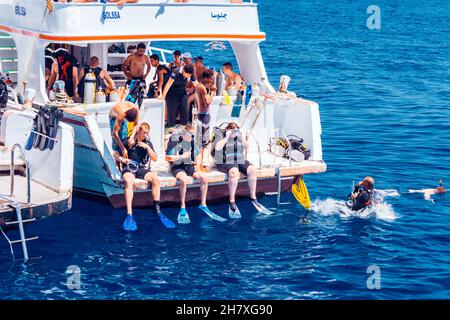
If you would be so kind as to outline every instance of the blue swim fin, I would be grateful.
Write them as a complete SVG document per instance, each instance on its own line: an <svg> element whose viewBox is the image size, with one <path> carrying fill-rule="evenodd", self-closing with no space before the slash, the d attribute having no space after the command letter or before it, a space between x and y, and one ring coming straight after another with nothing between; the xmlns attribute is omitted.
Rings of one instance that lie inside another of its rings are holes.
<svg viewBox="0 0 450 320"><path fill-rule="evenodd" d="M189 216L187 212L186 208L181 208L181 209L178 216L177 220L179 224L189 224L190 222Z"/></svg>
<svg viewBox="0 0 450 320"><path fill-rule="evenodd" d="M176 226L170 219L160 212L157 213L157 214L163 224L166 228L176 228Z"/></svg>
<svg viewBox="0 0 450 320"><path fill-rule="evenodd" d="M220 222L224 222L228 220L224 218L215 214L216 213L211 212L207 206L199 206L198 208L206 214L212 219Z"/></svg>

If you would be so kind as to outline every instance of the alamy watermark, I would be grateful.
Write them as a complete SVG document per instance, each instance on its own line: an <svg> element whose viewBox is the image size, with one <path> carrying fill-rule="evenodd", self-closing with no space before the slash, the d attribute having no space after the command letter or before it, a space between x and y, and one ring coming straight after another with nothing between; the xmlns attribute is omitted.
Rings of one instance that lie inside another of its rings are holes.
<svg viewBox="0 0 450 320"><path fill-rule="evenodd" d="M67 268L66 273L67 274L68 274L66 282L66 285L69 290L80 290L81 288L81 270L78 266L74 265L72 265Z"/></svg>
<svg viewBox="0 0 450 320"><path fill-rule="evenodd" d="M381 270L379 266L375 265L371 265L367 267L367 271L366 271L369 276L366 282L368 290L380 290L381 288Z"/></svg>
<svg viewBox="0 0 450 320"><path fill-rule="evenodd" d="M381 29L381 10L379 6L375 5L371 5L367 7L367 14L371 14L370 15L367 19L366 24L368 29L372 30L377 29Z"/></svg>

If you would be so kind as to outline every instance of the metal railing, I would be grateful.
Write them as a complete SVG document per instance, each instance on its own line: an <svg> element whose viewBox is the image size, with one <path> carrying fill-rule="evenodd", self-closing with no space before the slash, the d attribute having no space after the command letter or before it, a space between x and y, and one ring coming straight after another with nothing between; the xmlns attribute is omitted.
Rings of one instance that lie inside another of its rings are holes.
<svg viewBox="0 0 450 320"><path fill-rule="evenodd" d="M31 189L30 176L29 161L24 151L24 150L20 144L17 143L12 146L11 151L10 177L11 184L10 185L10 196L13 197L14 193L15 160L15 149L19 150L25 163L26 172L27 186L27 204L31 204Z"/></svg>
<svg viewBox="0 0 450 320"><path fill-rule="evenodd" d="M155 51L160 53L161 57L162 63L166 64L168 63L166 58L166 54L168 54L170 57L173 53L173 51L165 49L154 47L150 46L149 48L148 46L149 53L150 55L154 53Z"/></svg>

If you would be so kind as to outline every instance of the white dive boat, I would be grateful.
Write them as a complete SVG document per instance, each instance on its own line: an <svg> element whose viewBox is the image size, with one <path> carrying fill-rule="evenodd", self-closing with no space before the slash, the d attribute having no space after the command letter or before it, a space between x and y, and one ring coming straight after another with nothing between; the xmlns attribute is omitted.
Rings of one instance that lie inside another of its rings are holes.
<svg viewBox="0 0 450 320"><path fill-rule="evenodd" d="M26 241L38 239L35 237L26 239L24 231L24 223L31 222L43 218L61 213L70 209L72 204L73 169L74 149L74 137L73 128L66 124L60 122L54 132L49 136L39 133L34 125L36 119L39 115L34 108L24 109L23 105L17 103L17 99L13 101L8 101L7 109L1 117L0 126L0 229L11 246L11 252L14 256L12 245L16 243L21 243L25 260L29 259L28 255ZM20 239L11 241L4 231L18 227L20 232ZM39 135L40 144L35 146L29 142L34 142Z"/></svg>
<svg viewBox="0 0 450 320"><path fill-rule="evenodd" d="M260 31L257 4L252 2L233 3L228 0L195 0L185 3L156 0L143 0L134 4L128 4L120 8L113 4L93 3L78 4L64 3L54 3L51 12L47 7L47 1L25 0L2 0L0 4L0 31L12 41L17 53L17 80L19 84L26 78L29 86L38 90L36 100L46 104L48 100L45 79L45 48L52 43L64 43L72 45L72 54L80 61L86 61L89 56L98 55L102 67L123 61L128 54L107 52L111 44L127 46L139 42L145 42L149 53L157 51L162 55L162 61L166 62L165 54L170 51L153 48L152 42L159 41L214 42L219 43L228 42L233 51L241 73L248 83L260 83L265 95L253 97L248 106L242 108L238 118L231 116L232 105L226 105L223 96L215 97L210 108L212 127L228 121L236 121L249 136L250 147L247 158L258 168L258 194L289 191L293 182L307 174L325 172L326 166L322 159L321 128L319 108L317 103L296 97L293 93L278 93L269 83L259 44L265 40L265 33ZM112 156L111 136L108 115L114 103L107 103L66 105L63 121L75 128L74 190L86 194L108 198L114 207L124 207L124 201L121 175ZM160 160L151 164L162 180L161 203L168 205L178 203L178 189L176 179L170 174L168 164L164 161L165 131L164 125L165 111L164 101L153 99L145 99L140 110L140 120L148 122L151 126L151 139ZM304 139L310 150L310 156L307 160L299 161L277 156L267 150L270 138L276 136L284 138L289 135L294 135ZM209 202L227 199L227 176L213 169L208 172L210 187L208 194ZM145 181L136 179L134 205L147 206L152 203L150 188ZM199 184L194 180L190 185L186 200L191 201L199 200ZM246 180L243 175L238 188L238 196L247 196Z"/></svg>

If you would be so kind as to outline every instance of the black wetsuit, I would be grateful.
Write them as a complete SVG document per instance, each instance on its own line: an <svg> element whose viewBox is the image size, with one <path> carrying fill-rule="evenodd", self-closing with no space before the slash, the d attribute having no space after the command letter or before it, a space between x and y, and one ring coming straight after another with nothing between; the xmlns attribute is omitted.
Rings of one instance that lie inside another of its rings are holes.
<svg viewBox="0 0 450 320"><path fill-rule="evenodd" d="M168 112L168 127L173 127L176 123L177 114L180 113L180 124L186 125L189 119L189 114L188 95L186 89L186 87L189 81L195 82L197 80L193 74L190 79L185 78L182 73L182 68L175 68L170 75L170 78L174 80L174 81L166 96L166 101Z"/></svg>
<svg viewBox="0 0 450 320"><path fill-rule="evenodd" d="M147 173L151 172L151 169L146 168L146 164L149 163L149 156L147 150L137 145L137 143L130 148L128 144L128 139L124 139L122 142L127 150L129 159L138 163L138 170L132 174L134 174L136 178L140 179L144 179ZM143 142L148 145L149 145L152 150L154 150L153 144L151 142L147 137ZM125 164L121 174L131 172Z"/></svg>
<svg viewBox="0 0 450 320"><path fill-rule="evenodd" d="M351 209L355 211L357 211L367 207L371 205L372 203L373 189L368 189L363 186L356 186L353 192L353 194L357 193L358 195L357 197L352 200L352 204Z"/></svg>

